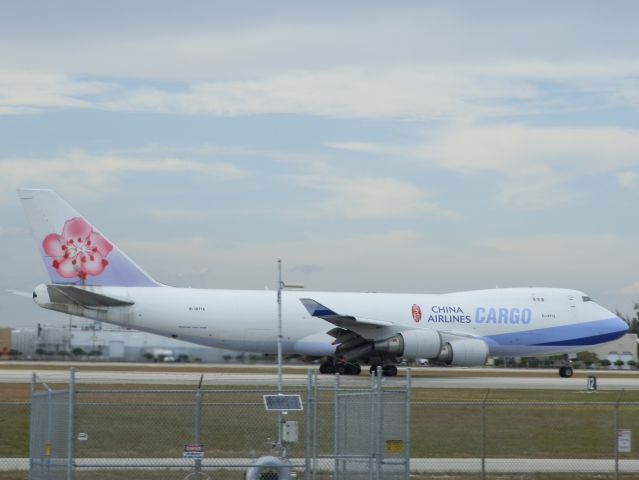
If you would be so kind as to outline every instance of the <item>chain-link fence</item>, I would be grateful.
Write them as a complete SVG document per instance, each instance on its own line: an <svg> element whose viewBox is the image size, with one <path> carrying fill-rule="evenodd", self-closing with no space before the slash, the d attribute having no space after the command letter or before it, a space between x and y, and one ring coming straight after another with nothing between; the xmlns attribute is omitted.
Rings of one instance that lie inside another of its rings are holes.
<svg viewBox="0 0 639 480"><path fill-rule="evenodd" d="M42 415L41 396L33 399L33 420L40 432L59 431L72 420L73 478L126 479L245 478L248 472L258 472L249 479L272 478L261 474L284 472L270 464L261 470L250 470L258 459L279 458L284 448L286 473L313 480L353 478L401 478L407 471L409 457L411 478L552 480L559 479L588 479L639 478L639 402L621 400L635 397L631 393L606 402L596 400L602 396L580 396L584 401L556 402L500 401L486 398L476 401L435 401L410 400L410 387L374 389L361 379L345 381L336 376L317 382L311 377L306 387L285 387L284 393L301 395L305 410L281 415L265 411L262 395L273 391L254 387L182 390L84 387L76 390L73 415L64 417L69 410L59 406L52 425ZM299 423L298 441L278 446L279 419ZM64 451L51 444L50 458L31 463L35 473L45 465L64 466ZM186 446L203 445L204 458L185 457ZM46 440L39 448L46 449Z"/></svg>
<svg viewBox="0 0 639 480"><path fill-rule="evenodd" d="M72 383L67 390L54 390L45 384L41 384L44 390L38 390L34 380L31 405L30 458L29 472L31 480L68 480L72 469L73 453L73 415L74 402L72 397L74 390Z"/></svg>
<svg viewBox="0 0 639 480"><path fill-rule="evenodd" d="M72 379L69 389L34 393L32 399L31 480L103 478L116 479L146 478L161 479L202 479L209 478L271 480L297 477L311 480L328 478L345 479L408 479L408 440L409 384L401 388L383 388L380 377L376 377L369 388L322 387L314 374L309 376L307 388L285 388L282 394L299 396L306 409L274 412L265 410L264 395L274 395L272 389L199 389L195 390L76 388ZM366 436L354 434L356 427L366 425Z"/></svg>
<svg viewBox="0 0 639 480"><path fill-rule="evenodd" d="M639 402L533 402L478 401L474 402L412 402L411 455L411 470L436 474L447 474L467 478L568 479L639 478L638 442L639 428Z"/></svg>

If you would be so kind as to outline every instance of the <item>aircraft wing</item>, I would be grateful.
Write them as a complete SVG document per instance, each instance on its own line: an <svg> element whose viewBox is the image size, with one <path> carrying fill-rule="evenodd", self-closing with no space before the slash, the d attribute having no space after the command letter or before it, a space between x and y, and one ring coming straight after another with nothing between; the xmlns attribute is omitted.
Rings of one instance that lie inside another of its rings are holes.
<svg viewBox="0 0 639 480"><path fill-rule="evenodd" d="M326 333L334 338L333 345L337 345L336 354L347 361L355 360L369 354L373 348L370 339L365 338L360 332L363 327L369 327L382 328L392 326L394 322L367 319L350 315L344 315L340 314L312 299L306 298L300 300L311 316L320 318L336 326Z"/></svg>
<svg viewBox="0 0 639 480"><path fill-rule="evenodd" d="M339 314L327 307L312 299L306 298L299 299L311 316L317 317L329 322L343 329L350 329L363 326L368 326L383 327L392 326L393 322L378 320L365 319L349 315L343 315Z"/></svg>
<svg viewBox="0 0 639 480"><path fill-rule="evenodd" d="M439 332L445 340L462 339L468 339L481 338L481 336L468 332L459 331L451 330L438 330Z"/></svg>
<svg viewBox="0 0 639 480"><path fill-rule="evenodd" d="M115 307L132 306L134 302L104 295L70 285L47 285L47 292L52 303L67 304L74 304L86 308L96 308Z"/></svg>

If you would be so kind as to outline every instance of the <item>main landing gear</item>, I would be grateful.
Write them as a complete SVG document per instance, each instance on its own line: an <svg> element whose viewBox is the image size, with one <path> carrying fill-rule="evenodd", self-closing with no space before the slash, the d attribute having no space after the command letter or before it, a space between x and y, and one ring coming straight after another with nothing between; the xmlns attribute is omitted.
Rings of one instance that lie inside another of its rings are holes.
<svg viewBox="0 0 639 480"><path fill-rule="evenodd" d="M322 374L334 374L338 373L341 375L359 375L361 372L361 366L357 363L352 363L341 360L329 359L320 364L319 371ZM380 366L382 371L382 376L389 377L397 376L398 370L396 366L391 364L386 365L382 365L378 363L373 363L370 368L370 375L377 375L377 370Z"/></svg>
<svg viewBox="0 0 639 480"><path fill-rule="evenodd" d="M355 363L350 363L342 361L334 361L331 359L321 363L319 370L321 374L333 374L338 373L341 375L359 375L361 372L361 368L359 364Z"/></svg>
<svg viewBox="0 0 639 480"><path fill-rule="evenodd" d="M382 376L391 377L393 377L397 375L398 371L397 367L394 365L385 365L380 367L382 367ZM377 375L377 370L380 365L375 365L375 364L370 367L370 374L373 375Z"/></svg>

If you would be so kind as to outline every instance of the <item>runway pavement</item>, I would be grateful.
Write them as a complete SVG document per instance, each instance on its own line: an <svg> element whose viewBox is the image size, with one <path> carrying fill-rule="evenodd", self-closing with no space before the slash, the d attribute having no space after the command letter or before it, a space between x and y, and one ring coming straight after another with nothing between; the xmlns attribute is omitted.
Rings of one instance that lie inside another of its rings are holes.
<svg viewBox="0 0 639 480"><path fill-rule="evenodd" d="M509 474L541 473L606 474L615 473L615 459L557 459L487 458L485 462L486 473ZM187 470L193 467L193 461L179 458L76 458L75 463L78 470L98 470L121 469L132 466L136 469L144 470L173 469ZM411 458L410 463L410 471L421 473L481 473L481 458ZM245 469L252 464L252 458L204 458L201 465L206 469L214 468L228 470ZM2 458L0 462L0 471L24 471L29 469L29 458ZM639 460L625 460L619 460L619 473L639 473ZM331 470L335 467L332 459L325 458L320 460L321 469ZM304 469L304 459L292 458L291 463L295 469Z"/></svg>
<svg viewBox="0 0 639 480"><path fill-rule="evenodd" d="M243 372L238 368L221 365L219 371L199 372L196 367L190 366L186 371L170 366L148 368L146 364L126 364L133 369L120 371L115 368L122 368L122 364L103 364L104 370L93 370L97 365L91 362L92 371L82 370L83 364L77 365L76 380L78 384L116 384L194 386L200 382L200 375L204 375L203 386L276 386L277 376L272 365L261 368L250 366L253 371L263 369L265 373ZM419 388L512 389L586 390L587 375L581 374L572 378L560 378L555 370L449 369L413 369L412 386ZM45 364L20 365L20 368L4 368L0 363L0 383L30 383L34 371L40 380L49 383L67 383L71 363L51 365ZM639 390L639 371L598 371L587 371L587 374L597 376L598 390ZM300 373L287 373L282 377L286 386L305 386L307 382L307 372L311 367L299 367L292 370ZM363 373L358 376L341 376L341 383L346 386L367 386L370 382L369 374ZM403 385L405 381L403 376L383 379L387 385ZM333 383L333 376L318 375L320 382ZM212 367L203 365L202 371Z"/></svg>

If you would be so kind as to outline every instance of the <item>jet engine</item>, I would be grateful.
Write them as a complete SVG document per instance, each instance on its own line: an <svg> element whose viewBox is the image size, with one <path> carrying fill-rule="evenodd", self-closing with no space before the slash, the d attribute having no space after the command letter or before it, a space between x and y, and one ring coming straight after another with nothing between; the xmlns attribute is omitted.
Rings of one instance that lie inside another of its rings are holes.
<svg viewBox="0 0 639 480"><path fill-rule="evenodd" d="M441 350L436 359L449 365L458 366L483 366L488 358L489 352L488 346L483 340L477 339L460 339L452 340L442 345Z"/></svg>
<svg viewBox="0 0 639 480"><path fill-rule="evenodd" d="M440 335L436 330L416 329L404 331L387 339L374 342L374 349L380 353L393 355L397 357L403 357L407 359L428 358L433 358L437 357L442 349L442 343Z"/></svg>

